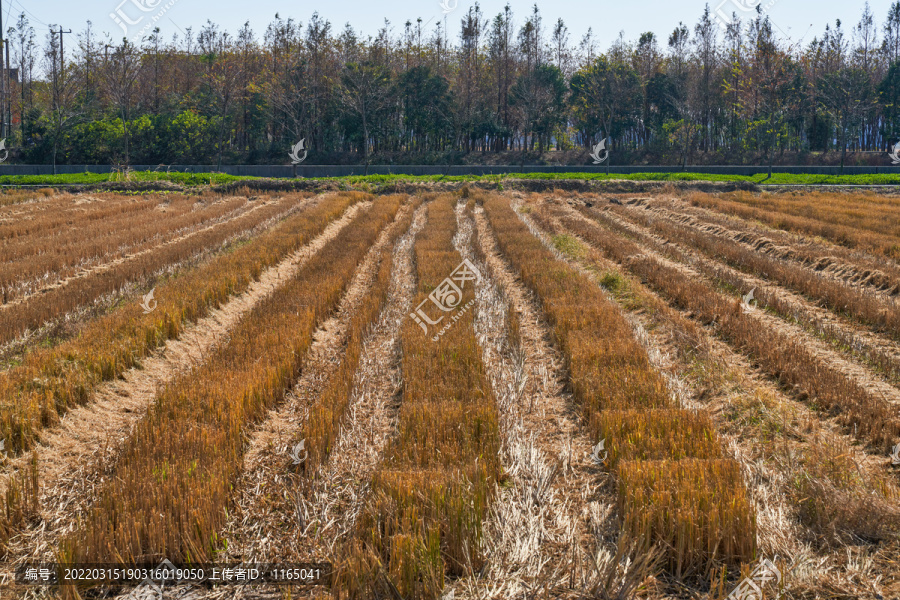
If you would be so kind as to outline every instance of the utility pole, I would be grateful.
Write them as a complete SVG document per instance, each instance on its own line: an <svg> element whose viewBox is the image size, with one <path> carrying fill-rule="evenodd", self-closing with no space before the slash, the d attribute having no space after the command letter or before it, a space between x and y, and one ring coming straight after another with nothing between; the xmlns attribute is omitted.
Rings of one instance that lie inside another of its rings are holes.
<svg viewBox="0 0 900 600"><path fill-rule="evenodd" d="M60 73L62 74L64 67L64 41L63 34L70 34L73 32L70 30L64 31L61 26L59 26L60 46Z"/></svg>
<svg viewBox="0 0 900 600"><path fill-rule="evenodd" d="M8 52L8 44L4 43L4 35L2 15L3 15L2 0L0 0L0 106L6 107L7 94L8 76L3 67L6 61L4 61L4 52ZM8 136L9 124L7 123L5 110L0 110L0 135L4 139Z"/></svg>
<svg viewBox="0 0 900 600"><path fill-rule="evenodd" d="M6 75L4 78L4 87L9 86L6 98L6 105L5 107L7 116L6 120L8 128L8 133L12 135L12 115L11 104L12 88L9 81L9 77L11 73L10 64L10 53L9 40L5 39L6 59Z"/></svg>

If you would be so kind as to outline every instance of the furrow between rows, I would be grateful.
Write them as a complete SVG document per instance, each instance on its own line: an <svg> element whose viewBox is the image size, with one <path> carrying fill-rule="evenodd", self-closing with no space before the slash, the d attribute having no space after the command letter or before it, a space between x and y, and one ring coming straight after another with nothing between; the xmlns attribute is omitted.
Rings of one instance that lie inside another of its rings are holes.
<svg viewBox="0 0 900 600"><path fill-rule="evenodd" d="M85 562L131 562L152 557L166 557L173 561L207 561L221 550L221 533L234 484L241 472L246 434L273 408L277 407L303 372L316 328L334 314L358 267L382 231L393 221L402 201L397 197L376 200L371 209L358 215L278 289L248 312L231 333L228 343L221 346L201 365L176 379L160 391L146 416L137 424L120 457L112 477L103 485L97 501L78 529L59 544L62 556Z"/></svg>
<svg viewBox="0 0 900 600"><path fill-rule="evenodd" d="M237 495L237 506L224 529L229 558L261 562L300 561L316 556L321 559L335 559L322 549L333 547L335 541L323 542L333 533L334 519L328 517L329 502L320 510L311 510L315 499L334 482L324 474L332 467L333 449L345 426L355 421L346 414L351 404L364 340L393 294L401 293L390 285L397 253L390 251L397 242L408 248L411 243L408 231L416 216L420 222L422 212L417 212L418 199L406 203L393 224L383 231L360 265L336 312L317 328L300 377L286 396L286 401L269 415L250 436ZM292 450L301 440L303 444L302 461L297 465ZM355 457L338 455L333 462L352 461Z"/></svg>
<svg viewBox="0 0 900 600"><path fill-rule="evenodd" d="M563 223L632 272L646 279L652 288L662 293L678 306L694 312L703 323L715 323L718 333L742 351L750 353L769 373L795 389L796 393L810 397L823 409L836 415L839 421L861 439L868 440L876 451L885 452L891 447L900 433L900 419L894 406L878 393L873 393L841 370L839 359L836 365L824 360L809 348L802 330L786 331L787 323L774 328L773 317L768 317L742 306L740 302L717 291L698 274L683 266L668 263L646 247L642 247L613 231L595 223L573 218L564 218Z"/></svg>
<svg viewBox="0 0 900 600"><path fill-rule="evenodd" d="M653 546L659 545L665 567L677 577L707 578L721 566L737 566L751 558L756 550L755 520L737 462L726 459L707 415L681 408L661 375L652 366L644 348L635 340L631 325L594 282L552 253L525 213L514 211L500 198L489 198L484 205L503 252L521 274L524 282L537 293L569 365L571 385L593 441L604 441L597 451L617 476L619 512L624 539L634 541L644 561L653 556Z"/></svg>
<svg viewBox="0 0 900 600"><path fill-rule="evenodd" d="M115 380L99 385L93 392L89 403L67 413L56 426L43 433L34 453L20 456L5 464L6 486L30 471L33 457L37 457L37 474L40 492L36 500L29 497L31 518L37 518L40 525L28 524L9 541L8 563L9 569L25 560L52 560L60 539L75 530L80 520L86 517L105 480L114 474L122 450L130 439L136 424L145 417L157 394L177 377L201 366L207 358L228 342L232 331L246 315L297 274L299 269L352 222L357 213L368 208L363 204L356 204L345 211L344 215L327 226L321 234L276 265L269 268L240 295L235 297L185 329L177 339L169 340L164 346L142 362L141 367L128 370Z"/></svg>

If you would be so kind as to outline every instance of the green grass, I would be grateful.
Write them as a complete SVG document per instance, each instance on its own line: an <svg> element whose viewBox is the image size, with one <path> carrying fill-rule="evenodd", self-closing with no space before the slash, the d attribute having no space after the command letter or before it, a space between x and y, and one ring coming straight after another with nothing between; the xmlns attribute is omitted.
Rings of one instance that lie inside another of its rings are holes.
<svg viewBox="0 0 900 600"><path fill-rule="evenodd" d="M553 236L552 240L555 248L564 254L574 259L578 259L582 257L584 253L584 249L583 246L578 239L573 236L565 234Z"/></svg>
<svg viewBox="0 0 900 600"><path fill-rule="evenodd" d="M126 177L117 173L92 173L87 172L75 174L41 175L10 175L0 176L0 185L49 185L92 184L108 182L126 183ZM166 181L191 186L229 183L234 181L263 179L258 177L234 176L221 173L197 173L175 172L135 171L128 174L127 182L143 182Z"/></svg>
<svg viewBox="0 0 900 600"><path fill-rule="evenodd" d="M511 173L504 176L492 175L477 176L473 175L449 176L435 175L415 176L399 174L312 178L317 181L339 181L344 185L352 186L361 184L382 185L400 182L473 182L477 181L501 185L501 180L576 180L595 181L618 180L641 181L680 181L745 182L763 185L900 185L900 171L896 174L858 175L825 175L777 173L767 179L765 174L748 176L683 172L617 174L568 172L564 173ZM186 186L217 185L234 182L270 179L261 177L235 176L222 173L203 173L136 171L128 174L128 182L168 181ZM0 185L68 185L126 181L122 174L79 173L56 175L14 175L0 176ZM274 180L287 181L292 179L270 178Z"/></svg>

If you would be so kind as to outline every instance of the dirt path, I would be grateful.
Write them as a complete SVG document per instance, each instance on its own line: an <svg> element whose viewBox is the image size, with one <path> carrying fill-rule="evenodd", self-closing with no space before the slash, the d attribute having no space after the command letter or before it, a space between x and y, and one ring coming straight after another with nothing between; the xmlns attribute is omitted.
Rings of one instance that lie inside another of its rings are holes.
<svg viewBox="0 0 900 600"><path fill-rule="evenodd" d="M604 216L641 238L677 248L693 264L689 265L671 259L652 249L645 243L642 248L644 253L668 267L677 269L691 277L701 278L714 288L717 282L709 277L710 273L722 274L730 283L739 281L744 289L757 289L757 297L775 297L800 319L801 313L807 316L806 321L842 331L846 337L873 348L877 348L897 356L896 344L860 327L854 327L840 319L835 318L829 311L816 306L798 294L762 279L738 271L726 265L706 258L698 253L673 242L659 238L641 226L621 219L607 212ZM845 376L861 385L871 395L900 406L900 390L863 364L834 349L817 337L811 335L802 327L765 311L752 308L749 314L762 321L771 329L794 338L804 340L804 345L820 360L840 370ZM562 206L563 210L571 217L589 222L595 222L568 206Z"/></svg>
<svg viewBox="0 0 900 600"><path fill-rule="evenodd" d="M317 330L304 371L285 404L273 412L251 436L244 458L244 468L234 513L224 530L230 560L256 562L332 560L334 546L352 526L371 474L392 431L399 385L399 326L411 301L414 288L412 242L424 223L424 212L421 208L415 213L412 226L396 243L393 253L393 273L387 307L365 344L345 424L331 454L313 478L288 470L290 445L325 385L340 365L341 355L350 333L350 322L362 298L371 291L382 255L388 251L397 227L413 206L408 204L402 208L393 225L383 231L360 266L336 313Z"/></svg>
<svg viewBox="0 0 900 600"><path fill-rule="evenodd" d="M134 426L151 405L159 387L172 380L176 374L203 362L208 354L221 342L227 342L229 332L241 318L293 276L307 260L338 235L360 211L369 209L371 203L353 205L312 241L266 271L242 294L185 330L179 339L170 341L153 356L142 361L142 368L129 370L118 380L109 382L99 387L88 404L69 411L57 427L43 431L36 451L39 457L40 491L40 521L10 540L10 558L1 569L7 571L26 560L50 560L61 537L75 530L79 519L89 508L104 480L112 475L118 455ZM30 453L8 462L4 467L4 482L28 465Z"/></svg>
<svg viewBox="0 0 900 600"><path fill-rule="evenodd" d="M502 440L501 457L512 484L500 490L485 523L487 567L477 576L461 580L445 591L461 598L514 598L539 589L555 598L572 597L595 581L592 558L603 541L596 535L600 532L613 545L618 532L614 519L615 495L609 474L589 461L591 443L584 433L571 395L565 391L567 378L563 357L551 344L552 335L534 298L503 258L483 210L476 206L473 220L460 203L457 208L458 233L454 239L455 248L478 267L484 276L476 286L475 329L498 406ZM511 347L508 340L507 311L514 310L520 322L520 347ZM476 242L485 262L475 253L472 242Z"/></svg>

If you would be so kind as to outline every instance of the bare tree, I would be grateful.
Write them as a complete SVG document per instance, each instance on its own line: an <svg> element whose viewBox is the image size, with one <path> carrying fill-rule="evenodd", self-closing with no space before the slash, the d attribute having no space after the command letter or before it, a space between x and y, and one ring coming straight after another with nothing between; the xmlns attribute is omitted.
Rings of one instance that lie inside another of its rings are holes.
<svg viewBox="0 0 900 600"><path fill-rule="evenodd" d="M694 41L696 62L698 70L697 79L700 119L704 134L703 149L712 150L714 137L713 116L713 100L715 96L715 87L718 83L715 78L718 65L718 41L717 36L718 28L711 18L709 5L707 3L700 21L694 28Z"/></svg>
<svg viewBox="0 0 900 600"><path fill-rule="evenodd" d="M219 128L217 140L217 169L221 169L225 143L225 133L228 126L230 109L238 93L243 76L242 71L243 63L234 51L233 41L227 32L220 31L211 21L197 38L207 67L204 77L204 83L215 101L218 110Z"/></svg>
<svg viewBox="0 0 900 600"><path fill-rule="evenodd" d="M640 37L636 48L632 56L632 62L640 80L642 95L641 138L645 147L650 141L650 129L648 125L650 120L650 99L649 86L650 82L659 71L662 60L658 47L655 34L651 32L645 32Z"/></svg>
<svg viewBox="0 0 900 600"><path fill-rule="evenodd" d="M37 60L36 54L35 33L24 13L21 13L14 29L10 28L10 34L15 33L15 61L18 66L20 79L19 88L20 94L18 110L20 115L20 136L22 144L26 144L26 138L29 121L30 108L33 103L32 95L33 85L32 86L34 68Z"/></svg>
<svg viewBox="0 0 900 600"><path fill-rule="evenodd" d="M370 133L373 117L385 107L390 97L391 83L390 73L382 66L369 61L359 63L348 63L345 67L341 79L340 95L341 101L345 108L360 119L362 131L362 146L367 174L369 163L369 153Z"/></svg>
<svg viewBox="0 0 900 600"><path fill-rule="evenodd" d="M677 110L681 119L677 126L675 136L680 147L681 163L682 169L685 169L693 144L696 131L695 127L693 110L696 105L695 98L694 72L689 67L689 44L690 34L688 28L682 23L670 34L668 41L669 52L668 63L668 71L674 90L670 98L670 102Z"/></svg>
<svg viewBox="0 0 900 600"><path fill-rule="evenodd" d="M512 8L507 3L503 12L494 17L488 39L488 51L494 74L496 97L496 117L502 129L495 144L495 152L509 149L512 126L509 101L509 92L514 82L515 70L513 39Z"/></svg>
<svg viewBox="0 0 900 600"><path fill-rule="evenodd" d="M61 140L66 131L82 117L84 113L77 101L82 85L74 71L68 68L56 33L52 32L52 27L44 50L44 67L50 76L49 85L45 88L47 97L45 101L49 108L50 125L52 140L52 155L53 173L56 174L57 158Z"/></svg>
<svg viewBox="0 0 900 600"><path fill-rule="evenodd" d="M118 110L123 126L124 162L127 166L130 162L130 152L129 121L131 117L131 111L137 101L136 83L140 73L141 63L141 56L134 44L124 38L122 43L114 48L114 52L106 58L103 68L103 80L106 93Z"/></svg>
<svg viewBox="0 0 900 600"><path fill-rule="evenodd" d="M569 45L569 31L562 18L559 18L553 29L552 36L552 41L555 63L567 80L571 75L572 71L571 66L571 51Z"/></svg>
<svg viewBox="0 0 900 600"><path fill-rule="evenodd" d="M884 52L889 63L893 63L900 58L900 0L895 0L889 10L887 20L884 27L885 37L883 43Z"/></svg>

